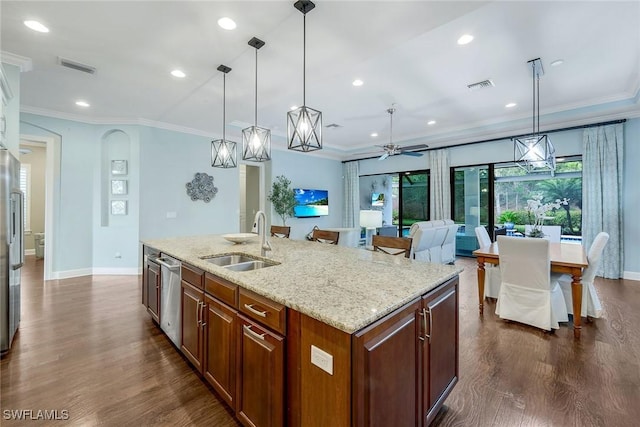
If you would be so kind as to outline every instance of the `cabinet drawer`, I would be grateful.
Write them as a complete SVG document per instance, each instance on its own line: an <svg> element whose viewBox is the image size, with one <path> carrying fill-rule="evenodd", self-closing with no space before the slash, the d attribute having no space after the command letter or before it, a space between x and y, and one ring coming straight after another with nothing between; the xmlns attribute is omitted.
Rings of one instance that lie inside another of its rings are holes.
<svg viewBox="0 0 640 427"><path fill-rule="evenodd" d="M183 263L181 269L181 279L187 282L200 289L204 289L203 283L204 271L192 266Z"/></svg>
<svg viewBox="0 0 640 427"><path fill-rule="evenodd" d="M239 288L239 310L251 318L264 325L284 335L286 334L286 307L281 304L272 301L245 289Z"/></svg>
<svg viewBox="0 0 640 427"><path fill-rule="evenodd" d="M238 294L238 285L232 283L209 273L205 273L205 292L225 303L234 308L237 308Z"/></svg>

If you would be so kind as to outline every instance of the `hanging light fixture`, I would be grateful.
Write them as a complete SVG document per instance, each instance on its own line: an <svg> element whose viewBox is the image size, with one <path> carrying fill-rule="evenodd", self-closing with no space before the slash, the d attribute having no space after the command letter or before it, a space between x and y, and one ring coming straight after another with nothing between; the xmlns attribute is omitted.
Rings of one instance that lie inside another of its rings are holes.
<svg viewBox="0 0 640 427"><path fill-rule="evenodd" d="M251 46L255 48L255 61L256 65L255 74L255 102L254 125L247 128L243 129L243 160L247 160L261 162L270 160L271 148L271 130L257 126L257 114L258 70L258 62L257 58L258 50L265 45L265 42L255 37L254 37L247 43Z"/></svg>
<svg viewBox="0 0 640 427"><path fill-rule="evenodd" d="M322 113L306 106L306 14L315 8L315 4L311 1L307 0L300 0L295 2L294 7L303 13L303 105L287 113L287 127L288 149L305 152L318 150L322 149Z"/></svg>
<svg viewBox="0 0 640 427"><path fill-rule="evenodd" d="M223 111L222 134L222 139L215 140L211 142L211 159L213 167L228 168L232 168L236 167L236 143L226 139L226 134L225 130L226 126L226 74L232 69L224 65L220 65L217 70L223 73Z"/></svg>
<svg viewBox="0 0 640 427"><path fill-rule="evenodd" d="M553 177L556 166L555 150L547 135L540 135L539 90L539 80L544 74L544 72L540 58L536 58L527 62L531 65L533 81L533 104L532 127L532 134L521 138L514 138L514 159L517 165L521 167L528 173L538 170L549 169Z"/></svg>

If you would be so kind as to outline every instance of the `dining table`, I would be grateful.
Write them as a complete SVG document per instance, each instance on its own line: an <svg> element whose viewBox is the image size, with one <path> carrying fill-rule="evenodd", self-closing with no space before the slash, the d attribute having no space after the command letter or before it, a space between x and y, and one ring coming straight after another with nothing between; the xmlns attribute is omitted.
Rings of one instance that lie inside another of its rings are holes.
<svg viewBox="0 0 640 427"><path fill-rule="evenodd" d="M584 249L581 245L573 243L550 243L549 245L551 268L551 272L563 273L567 273L571 275L572 279L571 285L572 297L574 333L574 338L580 338L581 328L582 288L581 278L583 268L588 267L588 260ZM499 265L499 256L498 243L494 241L491 245L479 248L473 252L477 259L478 294L479 300L479 314L483 315L485 264Z"/></svg>

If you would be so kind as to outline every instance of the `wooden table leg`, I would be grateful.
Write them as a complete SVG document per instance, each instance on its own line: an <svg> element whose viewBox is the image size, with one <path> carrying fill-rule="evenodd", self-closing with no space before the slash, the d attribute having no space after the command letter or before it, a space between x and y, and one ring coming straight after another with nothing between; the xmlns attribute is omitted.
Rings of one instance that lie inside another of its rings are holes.
<svg viewBox="0 0 640 427"><path fill-rule="evenodd" d="M581 269L572 269L572 282L571 286L572 290L573 315L574 331L574 338L580 338L581 332L581 322L582 292L582 288L581 277L582 273Z"/></svg>
<svg viewBox="0 0 640 427"><path fill-rule="evenodd" d="M485 268L484 257L479 256L477 259L478 267L477 271L478 279L478 287L479 309L479 315L483 315L484 288L485 280Z"/></svg>

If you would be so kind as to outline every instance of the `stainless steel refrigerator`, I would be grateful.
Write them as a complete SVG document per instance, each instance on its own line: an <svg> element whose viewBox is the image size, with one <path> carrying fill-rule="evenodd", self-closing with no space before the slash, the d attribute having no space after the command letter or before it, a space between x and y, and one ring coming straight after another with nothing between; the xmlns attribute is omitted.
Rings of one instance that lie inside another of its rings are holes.
<svg viewBox="0 0 640 427"><path fill-rule="evenodd" d="M14 336L17 331L20 319L21 268L24 262L23 227L23 210L24 196L20 189L20 163L7 149L0 149L0 352L4 353L10 349Z"/></svg>

